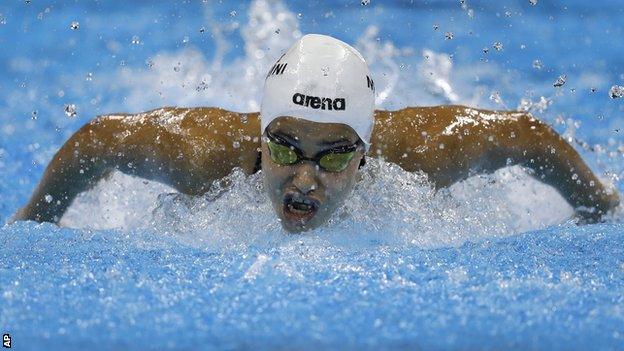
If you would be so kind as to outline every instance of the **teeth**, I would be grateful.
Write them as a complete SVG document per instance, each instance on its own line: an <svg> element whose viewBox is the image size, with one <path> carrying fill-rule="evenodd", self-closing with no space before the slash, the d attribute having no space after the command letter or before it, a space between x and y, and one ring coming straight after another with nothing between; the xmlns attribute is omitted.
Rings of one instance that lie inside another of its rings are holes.
<svg viewBox="0 0 624 351"><path fill-rule="evenodd" d="M313 208L313 204L311 201L307 200L301 200L303 201L298 201L288 204L289 209L293 211L300 212L307 212L312 210Z"/></svg>

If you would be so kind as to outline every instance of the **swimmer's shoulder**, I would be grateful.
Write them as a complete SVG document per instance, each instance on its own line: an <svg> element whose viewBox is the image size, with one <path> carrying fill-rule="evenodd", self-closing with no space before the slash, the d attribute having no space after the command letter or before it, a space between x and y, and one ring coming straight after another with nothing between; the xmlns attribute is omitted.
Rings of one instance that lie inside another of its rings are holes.
<svg viewBox="0 0 624 351"><path fill-rule="evenodd" d="M472 110L469 107L457 105L442 105L440 106L426 106L408 107L397 110L377 110L375 114L375 127L379 132L388 133L392 130L398 132L402 131L407 132L415 130L422 131L437 129L450 123L459 115L463 113L467 110Z"/></svg>
<svg viewBox="0 0 624 351"><path fill-rule="evenodd" d="M215 107L198 107L196 108L190 108L183 112L185 115L181 122L181 127L190 130L195 128L198 133L205 134L216 134L228 136L238 136L242 137L249 136L258 136L260 128L259 112L237 112Z"/></svg>
<svg viewBox="0 0 624 351"><path fill-rule="evenodd" d="M380 110L376 111L376 128L381 131L389 128L407 131L416 129L420 131L428 131L435 134L461 119L467 118L477 121L483 119L494 120L511 120L523 118L534 119L531 115L525 112L508 110L489 110L460 105L441 105L439 106L429 106L409 107L398 110Z"/></svg>
<svg viewBox="0 0 624 351"><path fill-rule="evenodd" d="M181 121L180 127L187 134L186 138L191 149L188 153L198 154L194 150L202 150L199 156L202 160L202 168L206 169L211 168L215 172L215 165L220 170L214 176L222 177L228 174L233 167L241 168L247 174L252 174L259 168L258 159L260 143L260 124L259 113L255 112L251 113L237 112L214 107L199 107L187 109L184 113L184 117Z"/></svg>
<svg viewBox="0 0 624 351"><path fill-rule="evenodd" d="M195 107L191 108L175 107L164 107L134 114L126 113L114 113L98 116L89 123L90 125L117 126L141 126L162 128L172 133L182 134L186 136L206 136L210 135L231 136L235 134L242 135L256 135L260 127L259 113L243 113L231 111L215 107Z"/></svg>

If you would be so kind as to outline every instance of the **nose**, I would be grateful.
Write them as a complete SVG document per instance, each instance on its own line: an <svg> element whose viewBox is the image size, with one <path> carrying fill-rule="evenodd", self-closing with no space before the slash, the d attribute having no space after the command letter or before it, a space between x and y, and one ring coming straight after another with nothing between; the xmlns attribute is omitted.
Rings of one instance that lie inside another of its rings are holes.
<svg viewBox="0 0 624 351"><path fill-rule="evenodd" d="M306 194L318 188L318 181L316 175L316 165L311 162L304 162L298 166L293 179L293 184L301 193Z"/></svg>

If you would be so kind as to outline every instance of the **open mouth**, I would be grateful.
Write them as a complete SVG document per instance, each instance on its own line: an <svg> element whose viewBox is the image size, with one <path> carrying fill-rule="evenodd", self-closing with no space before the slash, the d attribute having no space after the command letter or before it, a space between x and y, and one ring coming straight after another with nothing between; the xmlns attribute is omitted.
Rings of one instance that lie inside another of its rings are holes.
<svg viewBox="0 0 624 351"><path fill-rule="evenodd" d="M294 194L287 194L284 199L283 213L285 218L292 222L295 222L302 225L309 221L316 213L319 207L319 201L313 198L306 196Z"/></svg>

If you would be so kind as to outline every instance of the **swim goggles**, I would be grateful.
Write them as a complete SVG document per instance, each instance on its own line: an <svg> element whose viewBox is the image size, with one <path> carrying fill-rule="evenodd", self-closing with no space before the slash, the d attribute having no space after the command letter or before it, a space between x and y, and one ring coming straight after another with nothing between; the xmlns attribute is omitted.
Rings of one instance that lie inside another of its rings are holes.
<svg viewBox="0 0 624 351"><path fill-rule="evenodd" d="M304 160L313 161L324 170L330 172L342 172L353 158L358 147L361 143L361 141L351 145L337 147L322 151L315 156L311 158L303 156L302 151L281 138L266 131L268 147L272 161L279 165L293 165Z"/></svg>

